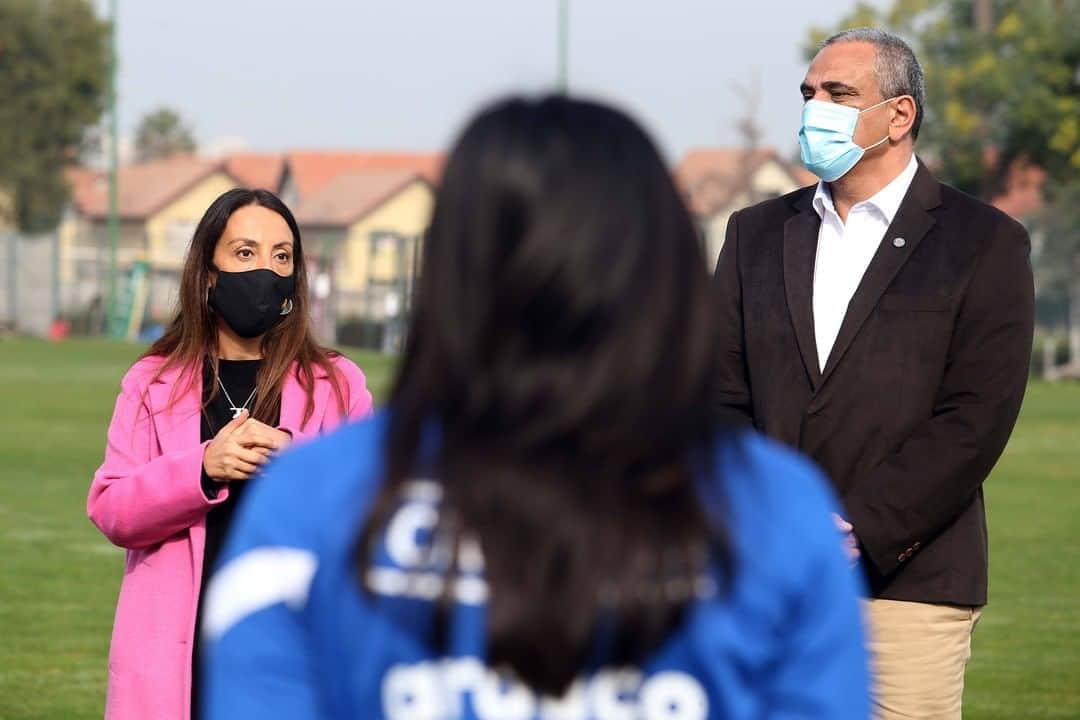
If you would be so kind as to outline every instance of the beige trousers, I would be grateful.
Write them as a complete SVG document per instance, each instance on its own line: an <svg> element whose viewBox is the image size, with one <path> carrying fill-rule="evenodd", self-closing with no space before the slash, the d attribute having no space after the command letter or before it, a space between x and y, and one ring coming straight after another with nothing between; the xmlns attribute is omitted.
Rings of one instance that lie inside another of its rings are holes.
<svg viewBox="0 0 1080 720"><path fill-rule="evenodd" d="M960 720L965 668L971 654L971 638L981 613L979 608L873 599L862 602L866 619L872 675L873 720Z"/></svg>

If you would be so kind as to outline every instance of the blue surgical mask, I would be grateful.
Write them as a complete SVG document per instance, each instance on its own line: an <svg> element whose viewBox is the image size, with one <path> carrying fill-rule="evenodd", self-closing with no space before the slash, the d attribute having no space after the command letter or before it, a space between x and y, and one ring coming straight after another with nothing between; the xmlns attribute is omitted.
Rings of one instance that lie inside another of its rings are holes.
<svg viewBox="0 0 1080 720"><path fill-rule="evenodd" d="M882 106L895 98L891 98L862 110L841 104L809 99L804 106L799 137L802 161L806 168L826 182L835 181L851 170L859 161L866 151L884 143L889 139L888 135L869 147L863 148L854 142L853 137L858 120L861 114Z"/></svg>

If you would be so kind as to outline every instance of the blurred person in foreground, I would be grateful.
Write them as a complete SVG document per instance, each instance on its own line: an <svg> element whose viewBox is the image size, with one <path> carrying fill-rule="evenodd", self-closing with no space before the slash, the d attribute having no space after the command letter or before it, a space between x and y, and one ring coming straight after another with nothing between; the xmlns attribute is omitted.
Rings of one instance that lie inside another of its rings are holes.
<svg viewBox="0 0 1080 720"><path fill-rule="evenodd" d="M362 372L349 360L316 344L309 330L306 274L300 234L291 212L277 197L264 190L234 189L216 199L197 226L182 272L178 314L168 330L125 375L108 432L104 462L94 477L87 504L89 517L109 540L128 550L110 647L105 717L109 720L185 720L198 714L197 638L202 619L200 590L221 548L238 501L270 456L284 446L370 412L371 400Z"/></svg>
<svg viewBox="0 0 1080 720"><path fill-rule="evenodd" d="M830 37L811 64L800 89L805 102L800 137L803 162L822 182L733 214L715 276L723 349L719 375L721 405L729 422L746 422L813 457L830 476L845 508L838 520L861 559L873 598L866 603L877 718L959 719L973 630L987 599L987 536L982 485L1004 448L1017 418L1028 375L1034 318L1029 236L1021 225L999 211L936 180L913 152L923 118L924 74L913 52L898 36L865 27Z"/></svg>
<svg viewBox="0 0 1080 720"><path fill-rule="evenodd" d="M712 398L718 342L708 271L693 224L653 143L631 119L601 105L556 97L506 100L478 114L451 153L424 248L423 270L402 364L387 412L280 457L241 513L207 597L208 700L209 718L616 718L865 718L869 709L867 671L857 607L857 574L849 567L830 514L836 507L823 479L805 461L749 433L731 431L716 423Z"/></svg>

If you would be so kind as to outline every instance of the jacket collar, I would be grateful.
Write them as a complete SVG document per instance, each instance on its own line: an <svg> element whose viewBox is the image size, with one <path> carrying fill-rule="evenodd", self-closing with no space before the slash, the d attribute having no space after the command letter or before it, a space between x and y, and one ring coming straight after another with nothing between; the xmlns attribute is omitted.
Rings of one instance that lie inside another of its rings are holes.
<svg viewBox="0 0 1080 720"><path fill-rule="evenodd" d="M200 444L201 428L202 384L201 370L189 368L170 368L159 375L149 386L147 392L152 420L163 452L184 450ZM317 366L314 370L315 388L313 399L314 411L307 423L303 423L307 402L307 395L297 376L298 365L293 363L286 375L283 385L279 423L296 437L306 438L316 434L322 423L322 414L331 401L332 390L325 371Z"/></svg>
<svg viewBox="0 0 1080 720"><path fill-rule="evenodd" d="M823 371L819 367L814 331L812 299L814 268L821 220L813 206L814 186L808 187L788 197L793 214L784 224L783 268L786 298L799 350L809 380L816 392L833 372L864 323L895 276L915 251L936 220L930 212L941 204L940 184L919 159L915 175L884 237L850 303L839 333Z"/></svg>

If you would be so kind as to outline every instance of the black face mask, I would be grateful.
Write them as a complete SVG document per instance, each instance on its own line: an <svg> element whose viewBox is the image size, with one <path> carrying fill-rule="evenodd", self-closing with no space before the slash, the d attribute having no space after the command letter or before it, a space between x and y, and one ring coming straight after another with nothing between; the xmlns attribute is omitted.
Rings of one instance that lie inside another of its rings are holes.
<svg viewBox="0 0 1080 720"><path fill-rule="evenodd" d="M243 338L254 338L264 334L280 322L291 312L293 305L292 297L295 292L295 273L284 278L268 268L234 273L218 271L216 284L209 292L208 300L211 308L220 315L233 331Z"/></svg>

